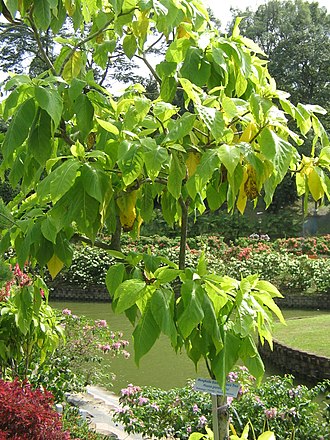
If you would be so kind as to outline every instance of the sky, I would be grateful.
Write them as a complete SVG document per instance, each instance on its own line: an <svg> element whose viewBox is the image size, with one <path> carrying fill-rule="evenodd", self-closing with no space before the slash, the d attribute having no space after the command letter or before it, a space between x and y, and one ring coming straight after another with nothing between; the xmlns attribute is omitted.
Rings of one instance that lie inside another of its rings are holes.
<svg viewBox="0 0 330 440"><path fill-rule="evenodd" d="M220 19L223 27L225 28L227 23L232 20L231 19L230 7L238 8L242 10L246 9L246 7L250 7L252 10L256 10L258 6L268 2L265 0L204 0L204 3L209 6L213 10L215 15ZM330 12L330 0L318 0L319 5L327 7L328 12Z"/></svg>

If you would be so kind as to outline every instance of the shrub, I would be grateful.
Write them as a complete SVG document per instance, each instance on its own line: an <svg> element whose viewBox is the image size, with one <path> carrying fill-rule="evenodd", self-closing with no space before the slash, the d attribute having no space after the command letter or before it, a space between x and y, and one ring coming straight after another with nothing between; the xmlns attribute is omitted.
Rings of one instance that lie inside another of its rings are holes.
<svg viewBox="0 0 330 440"><path fill-rule="evenodd" d="M61 418L52 407L53 398L50 392L38 390L33 390L28 383L21 383L17 380L10 382L0 380L0 432L4 439L31 440L43 440L47 439L60 440L66 440L71 438L69 432L64 432L62 428Z"/></svg>
<svg viewBox="0 0 330 440"><path fill-rule="evenodd" d="M329 438L330 428L327 411L320 402L320 397L330 386L330 382L326 381L310 389L303 385L294 386L294 378L290 376L274 376L267 378L265 382L260 385L256 385L255 380L249 373L245 367L240 367L235 371L228 374L228 381L241 383L238 399L228 398L229 409L231 414L231 421L237 433L242 436L243 427L249 423L253 425L256 437L266 430L275 432L277 440L304 440L309 439L318 440ZM206 426L212 427L211 399L209 394L201 393L194 391L191 383L184 388L165 391L151 387L135 387L131 385L122 390L120 400L121 406L114 418L124 424L127 433L139 433L147 437L174 437L182 439L188 438L191 432L206 433ZM244 438L255 439L251 431L249 436Z"/></svg>
<svg viewBox="0 0 330 440"><path fill-rule="evenodd" d="M35 386L39 386L43 384L47 384L47 389L52 392L55 397L56 401L63 401L65 393L83 391L88 384L101 384L110 387L114 376L109 371L109 357L121 356L128 358L129 354L126 350L128 343L122 336L122 332L112 332L105 320L92 320L82 316L73 315L70 310L65 309L61 312L57 313L61 315L62 326L64 330L65 338L51 355L40 366L37 361L30 370L29 379Z"/></svg>
<svg viewBox="0 0 330 440"><path fill-rule="evenodd" d="M131 385L121 390L120 402L121 407L114 416L114 419L124 424L125 430L129 433L139 433L146 437L187 439L192 431L196 431L204 433L211 411L211 403L210 396L199 393L193 390L192 383L183 388L177 388L166 391L158 388L150 387L144 387L142 388Z"/></svg>
<svg viewBox="0 0 330 440"><path fill-rule="evenodd" d="M247 385L240 399L234 400L232 404L239 415L243 426L251 420L256 433L262 433L265 427L270 430L276 432L276 440L291 440L322 439L329 438L330 432L330 427L326 420L325 410L316 400L326 389L330 387L330 382L326 381L312 388L302 385L295 385L293 376L287 375L283 377L275 376L268 378L262 385L255 387L254 384Z"/></svg>
<svg viewBox="0 0 330 440"><path fill-rule="evenodd" d="M112 437L98 433L91 429L87 420L84 419L79 413L79 409L73 406L69 405L65 405L62 418L63 428L70 431L71 437L77 440L98 440L115 439Z"/></svg>

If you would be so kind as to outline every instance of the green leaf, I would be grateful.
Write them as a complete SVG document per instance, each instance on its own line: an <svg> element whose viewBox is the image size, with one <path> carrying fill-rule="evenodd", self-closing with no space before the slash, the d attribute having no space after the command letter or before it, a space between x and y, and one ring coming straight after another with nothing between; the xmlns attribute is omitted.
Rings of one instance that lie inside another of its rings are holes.
<svg viewBox="0 0 330 440"><path fill-rule="evenodd" d="M162 332L170 338L173 346L177 345L176 344L177 338L177 333L176 328L174 322L174 294L172 290L163 288L156 290L152 297L151 302L151 308L153 316L158 326Z"/></svg>
<svg viewBox="0 0 330 440"><path fill-rule="evenodd" d="M226 379L228 374L236 364L239 358L239 353L241 345L241 339L237 336L232 333L227 329L224 333L224 345L222 350L211 360L211 364L212 370L215 375L217 381L223 390L225 390Z"/></svg>
<svg viewBox="0 0 330 440"><path fill-rule="evenodd" d="M125 36L123 42L123 49L126 55L129 59L132 59L136 51L137 47L137 42L135 36L132 34Z"/></svg>
<svg viewBox="0 0 330 440"><path fill-rule="evenodd" d="M262 153L273 165L273 171L277 184L281 181L285 175L289 167L293 154L293 148L291 144L278 136L275 132L272 131L268 128L264 128L258 138L258 142Z"/></svg>
<svg viewBox="0 0 330 440"><path fill-rule="evenodd" d="M193 83L200 87L204 86L207 82L210 76L211 72L211 66L209 62L205 58L203 55L203 51L199 49L194 47L190 47L185 55L185 59L180 71L181 76L189 80Z"/></svg>
<svg viewBox="0 0 330 440"><path fill-rule="evenodd" d="M122 263L117 263L119 264L111 265L109 268L106 275L106 286L110 294L111 298L113 298L117 289L119 286L123 281L126 272L125 265Z"/></svg>
<svg viewBox="0 0 330 440"><path fill-rule="evenodd" d="M125 281L119 285L115 292L114 299L118 299L118 300L115 306L115 312L119 314L128 309L136 303L146 292L146 283L138 279L130 279Z"/></svg>
<svg viewBox="0 0 330 440"><path fill-rule="evenodd" d="M48 177L50 178L50 194L53 202L57 200L65 194L73 185L77 176L77 172L82 164L78 160L74 159L69 159L63 163L52 172Z"/></svg>
<svg viewBox="0 0 330 440"><path fill-rule="evenodd" d="M120 160L119 158L118 165L123 175L123 180L126 186L130 185L141 173L143 169L143 154L139 145L137 144L131 144L129 150L123 155L119 154Z"/></svg>
<svg viewBox="0 0 330 440"><path fill-rule="evenodd" d="M85 139L86 137L93 128L93 124L94 108L92 104L86 95L82 94L75 100L74 106L74 110L76 114L77 125L82 139Z"/></svg>
<svg viewBox="0 0 330 440"><path fill-rule="evenodd" d="M212 302L209 298L208 295L204 295L202 307L203 307L204 317L203 322L203 326L206 330L208 334L211 338L216 348L216 353L219 353L223 348L223 342L216 315L214 307Z"/></svg>
<svg viewBox="0 0 330 440"><path fill-rule="evenodd" d="M286 324L284 318L280 309L272 298L270 294L267 292L262 292L258 291L260 292L253 292L253 294L255 298L263 307L265 306L268 308L275 314L282 324Z"/></svg>
<svg viewBox="0 0 330 440"><path fill-rule="evenodd" d="M46 31L50 24L51 20L51 8L48 0L35 0L35 4L33 10L33 11L37 26L38 27L43 30Z"/></svg>
<svg viewBox="0 0 330 440"><path fill-rule="evenodd" d="M265 372L265 368L255 343L252 336L248 335L242 342L239 355L248 369L251 374L256 378L259 384Z"/></svg>
<svg viewBox="0 0 330 440"><path fill-rule="evenodd" d="M153 315L149 301L145 309L143 314L138 323L133 333L134 347L135 357L135 361L138 366L140 360L152 347L158 338L160 334L160 329Z"/></svg>
<svg viewBox="0 0 330 440"><path fill-rule="evenodd" d="M173 152L171 158L168 178L168 182L167 186L169 191L175 199L179 198L181 194L182 181L186 175L186 167L181 155L177 152Z"/></svg>
<svg viewBox="0 0 330 440"><path fill-rule="evenodd" d="M66 237L63 232L60 232L57 236L54 250L57 257L68 267L70 267L72 262L73 254L73 249L69 241Z"/></svg>
<svg viewBox="0 0 330 440"><path fill-rule="evenodd" d="M241 155L240 149L238 148L234 145L230 146L231 145L222 144L218 149L218 153L220 160L224 165L230 174L233 174L237 165L240 161Z"/></svg>
<svg viewBox="0 0 330 440"><path fill-rule="evenodd" d="M174 77L176 71L177 63L173 62L161 61L156 67L156 71L159 77L163 80L164 80L168 77Z"/></svg>
<svg viewBox="0 0 330 440"><path fill-rule="evenodd" d="M28 333L32 321L34 302L34 295L32 286L25 286L21 289L19 289L15 296L14 301L17 308L17 312L15 318L16 324L24 336Z"/></svg>
<svg viewBox="0 0 330 440"><path fill-rule="evenodd" d="M58 231L57 228L55 221L49 216L48 216L42 221L41 226L41 231L44 237L51 242L55 244Z"/></svg>
<svg viewBox="0 0 330 440"><path fill-rule="evenodd" d="M177 83L174 77L170 76L169 76L165 78L164 78L161 84L160 91L160 99L163 101L170 103L174 100L176 94L177 88Z"/></svg>
<svg viewBox="0 0 330 440"><path fill-rule="evenodd" d="M195 122L196 116L190 113L184 113L182 117L176 120L171 121L168 126L169 133L168 133L163 142L165 143L170 142L175 142L183 138L190 133Z"/></svg>
<svg viewBox="0 0 330 440"><path fill-rule="evenodd" d="M18 147L22 145L24 141L27 137L35 116L35 105L34 100L31 98L21 104L16 111L14 115L6 133L2 147L3 154L6 160Z"/></svg>
<svg viewBox="0 0 330 440"><path fill-rule="evenodd" d="M274 432L268 431L263 432L260 436L259 436L257 440L276 440L276 436L275 436Z"/></svg>
<svg viewBox="0 0 330 440"><path fill-rule="evenodd" d="M31 130L28 142L28 146L36 160L38 161L40 165L44 165L51 155L52 151L52 136L51 119L48 113L44 110L40 110L37 115L36 120L31 129Z"/></svg>
<svg viewBox="0 0 330 440"><path fill-rule="evenodd" d="M196 326L203 320L204 316L202 305L204 293L203 289L197 284L191 280L186 280L182 285L181 289L181 293L183 304L183 311L178 318L178 326L184 338L188 337Z"/></svg>
<svg viewBox="0 0 330 440"><path fill-rule="evenodd" d="M176 39L172 42L168 48L165 56L165 60L168 62L179 63L184 60L187 52L191 44L189 40L190 39L182 38L180 39Z"/></svg>
<svg viewBox="0 0 330 440"><path fill-rule="evenodd" d="M202 156L201 160L197 167L194 175L190 178L188 180L186 185L190 196L194 199L197 193L202 192L205 188L205 186L211 178L213 174L219 167L220 163L220 159L217 150L210 149L205 152Z"/></svg>
<svg viewBox="0 0 330 440"><path fill-rule="evenodd" d="M59 126L61 120L63 107L63 103L61 98L57 90L49 88L39 87L41 86L35 86L35 96L38 103L40 107L48 113L54 122L55 128Z"/></svg>
<svg viewBox="0 0 330 440"><path fill-rule="evenodd" d="M225 124L224 122L222 113L217 109L199 105L195 107L200 117L212 134L217 142L221 141L224 135Z"/></svg>
<svg viewBox="0 0 330 440"><path fill-rule="evenodd" d="M100 204L102 204L108 189L111 188L112 193L111 180L109 176L103 171L92 164L85 163L81 168L81 177L85 191L92 197L96 199Z"/></svg>
<svg viewBox="0 0 330 440"><path fill-rule="evenodd" d="M168 225L172 226L174 222L176 214L176 199L171 195L167 189L162 193L161 202L162 212L165 220L168 224Z"/></svg>
<svg viewBox="0 0 330 440"><path fill-rule="evenodd" d="M5 0L4 3L9 11L12 17L14 18L18 9L18 0Z"/></svg>
<svg viewBox="0 0 330 440"><path fill-rule="evenodd" d="M168 283L174 280L178 277L181 272L180 270L166 267L167 266L163 266L156 270L154 274L157 279L158 283L164 284Z"/></svg>
<svg viewBox="0 0 330 440"><path fill-rule="evenodd" d="M144 160L146 169L148 174L152 181L156 178L161 170L162 166L167 160L169 156L167 151L165 148L158 146L155 142L155 147L144 153Z"/></svg>

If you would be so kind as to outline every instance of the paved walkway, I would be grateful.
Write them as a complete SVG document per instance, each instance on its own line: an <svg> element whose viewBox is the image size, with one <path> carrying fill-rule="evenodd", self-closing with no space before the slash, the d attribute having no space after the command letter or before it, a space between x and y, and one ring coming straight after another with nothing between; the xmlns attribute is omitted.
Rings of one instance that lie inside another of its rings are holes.
<svg viewBox="0 0 330 440"><path fill-rule="evenodd" d="M112 413L119 407L119 398L114 394L102 388L94 386L88 386L85 394L70 395L68 398L68 402L79 408L83 416L91 420L91 424L94 428L96 432L110 436L119 440L142 440L142 435L128 434L125 431L123 426L113 421Z"/></svg>

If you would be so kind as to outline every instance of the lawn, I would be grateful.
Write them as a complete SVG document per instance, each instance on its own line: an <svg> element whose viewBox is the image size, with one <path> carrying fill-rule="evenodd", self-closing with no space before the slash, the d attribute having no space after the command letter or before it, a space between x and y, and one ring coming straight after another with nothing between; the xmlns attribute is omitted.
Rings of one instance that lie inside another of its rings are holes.
<svg viewBox="0 0 330 440"><path fill-rule="evenodd" d="M288 326L284 326L280 323L276 323L274 329L274 336L276 340L288 346L319 355L323 356L330 357L330 314L324 314L319 316L291 319L286 320Z"/></svg>

